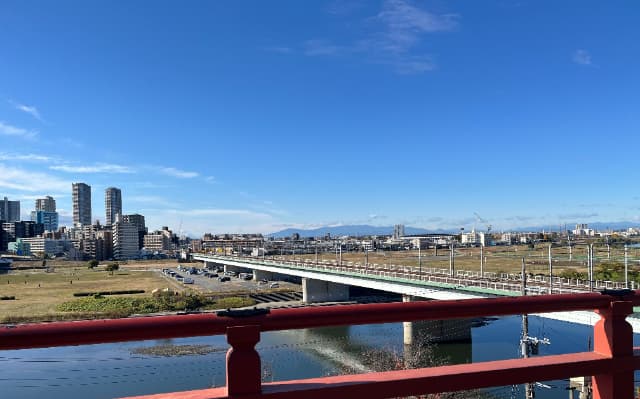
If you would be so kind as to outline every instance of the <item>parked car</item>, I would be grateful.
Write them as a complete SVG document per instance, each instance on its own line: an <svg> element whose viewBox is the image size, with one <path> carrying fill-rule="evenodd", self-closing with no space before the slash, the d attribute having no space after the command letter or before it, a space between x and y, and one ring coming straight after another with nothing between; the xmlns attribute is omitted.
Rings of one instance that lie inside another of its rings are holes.
<svg viewBox="0 0 640 399"><path fill-rule="evenodd" d="M219 283L220 282L223 282L230 281L230 277L228 276L222 276L218 278Z"/></svg>
<svg viewBox="0 0 640 399"><path fill-rule="evenodd" d="M220 276L216 273L209 273L208 277L211 278L216 278Z"/></svg>
<svg viewBox="0 0 640 399"><path fill-rule="evenodd" d="M272 288L279 288L279 284L276 282L272 282L274 283L271 283L269 287Z"/></svg>
<svg viewBox="0 0 640 399"><path fill-rule="evenodd" d="M183 282L185 284L194 284L194 280L191 278L185 278Z"/></svg>

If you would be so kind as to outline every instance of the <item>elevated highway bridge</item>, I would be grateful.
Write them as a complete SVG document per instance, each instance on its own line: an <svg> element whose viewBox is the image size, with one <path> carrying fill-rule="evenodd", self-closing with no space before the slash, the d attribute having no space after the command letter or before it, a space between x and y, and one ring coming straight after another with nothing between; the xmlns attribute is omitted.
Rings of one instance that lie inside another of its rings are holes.
<svg viewBox="0 0 640 399"><path fill-rule="evenodd" d="M302 279L303 301L309 303L316 302L345 301L349 299L349 286L356 286L404 295L403 300L408 302L421 298L433 300L453 300L513 296L521 296L523 290L522 277L517 274L484 273L481 277L479 272L459 270L452 274L449 269L444 269L398 265L363 264L351 262L316 262L308 260L272 257L230 256L195 253L192 259L204 262L206 267L219 267L227 271L240 272L250 270L256 280L273 280L276 275L296 276ZM550 280L546 275L526 279L526 295L581 293L590 292L592 288L588 281L554 277ZM586 325L594 325L600 318L596 313L585 311L574 311L539 314L544 317ZM607 281L594 281L593 290L624 289L624 283ZM640 333L640 319L628 318L635 333Z"/></svg>

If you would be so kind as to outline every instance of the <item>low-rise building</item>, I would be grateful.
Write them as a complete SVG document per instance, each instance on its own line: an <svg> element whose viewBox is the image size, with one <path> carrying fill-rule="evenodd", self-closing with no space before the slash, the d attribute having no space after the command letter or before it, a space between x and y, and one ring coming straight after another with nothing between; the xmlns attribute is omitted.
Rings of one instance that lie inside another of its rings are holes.
<svg viewBox="0 0 640 399"><path fill-rule="evenodd" d="M58 254L67 252L73 245L71 241L64 239L58 240L54 239L50 239L39 237L33 238L23 238L22 242L29 244L30 248L31 255L35 255L38 256L42 255L53 256Z"/></svg>
<svg viewBox="0 0 640 399"><path fill-rule="evenodd" d="M23 238L19 238L14 242L8 243L7 251L14 254L21 256L31 256L30 245L28 242L23 241Z"/></svg>
<svg viewBox="0 0 640 399"><path fill-rule="evenodd" d="M154 251L161 252L171 250L171 239L167 235L157 231L153 233L144 236L144 247L147 251L156 252Z"/></svg>

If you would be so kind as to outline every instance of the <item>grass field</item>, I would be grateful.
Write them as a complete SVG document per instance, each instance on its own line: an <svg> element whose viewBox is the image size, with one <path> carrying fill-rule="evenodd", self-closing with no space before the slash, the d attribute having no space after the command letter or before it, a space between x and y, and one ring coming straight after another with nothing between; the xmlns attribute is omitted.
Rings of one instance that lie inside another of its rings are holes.
<svg viewBox="0 0 640 399"><path fill-rule="evenodd" d="M485 272L520 273L521 269L522 258L524 257L528 273L539 274L548 274L548 245L538 245L533 250L524 245L517 246L505 246L485 247L483 251ZM342 252L342 262L358 262L363 265L367 260L369 264L388 264L414 266L419 266L419 254L417 250L405 251L371 251L366 256L364 252ZM554 274L567 270L582 272L587 272L587 246L573 246L570 256L568 247L552 247L552 254ZM480 248L455 248L454 264L455 270L480 271ZM449 249L438 249L437 257L433 249L420 251L422 267L449 269ZM624 248L612 247L610 254L605 247L596 247L594 249L594 266L606 261L624 263ZM640 256L640 251L635 248L628 252L629 266L638 270ZM322 253L318 255L319 260L335 261L339 258L339 254L331 253ZM315 260L315 254L294 255L293 258L307 259L311 261Z"/></svg>
<svg viewBox="0 0 640 399"><path fill-rule="evenodd" d="M145 294L135 294L139 296L151 296L152 289L169 287L175 290L182 290L181 286L171 282L152 270L163 265L147 263L131 263L127 265L121 265L120 269L112 274L104 270L103 264L94 270L89 270L86 266L86 262L52 262L47 265L53 267L53 272L47 272L43 269L13 271L7 274L0 274L0 297L7 296L15 296L16 300L0 300L0 323L4 323L14 320L50 320L71 317L55 310L59 304L75 299L73 294L77 292L89 292L119 290L145 290ZM26 267L20 262L16 262L16 267Z"/></svg>

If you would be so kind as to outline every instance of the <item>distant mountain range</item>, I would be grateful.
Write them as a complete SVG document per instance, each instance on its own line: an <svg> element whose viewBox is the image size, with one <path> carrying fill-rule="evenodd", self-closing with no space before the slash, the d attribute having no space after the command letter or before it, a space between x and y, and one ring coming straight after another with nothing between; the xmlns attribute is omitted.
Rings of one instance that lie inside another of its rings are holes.
<svg viewBox="0 0 640 399"><path fill-rule="evenodd" d="M325 236L328 232L332 237L346 236L391 235L393 232L393 226L350 225L345 225L341 226L323 227L315 229L303 230L305 229L286 229L267 235L275 238L288 237L297 232L302 237L320 237ZM410 235L436 233L449 233L452 231L444 230L430 230L406 226L405 229L405 234Z"/></svg>
<svg viewBox="0 0 640 399"><path fill-rule="evenodd" d="M390 235L393 233L393 226L352 225L344 225L340 226L329 226L312 229L296 229L290 228L269 234L266 236L275 238L288 237L296 233L303 237L322 237L329 233L332 237L349 236ZM589 227L599 231L620 230L632 227L640 228L640 223L636 222L595 222L587 224ZM459 233L459 229L428 229L405 226L405 235L434 234L455 234ZM558 231L561 226L557 225L528 226L511 229L509 231L523 232L550 231ZM566 229L571 230L575 228L575 224L566 224Z"/></svg>

